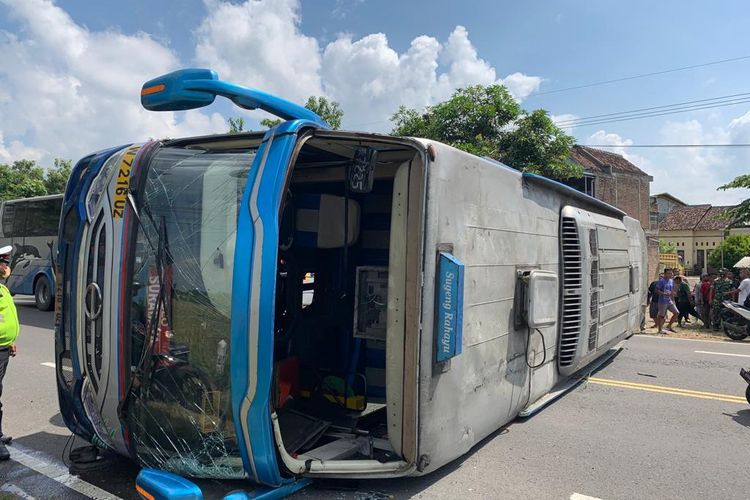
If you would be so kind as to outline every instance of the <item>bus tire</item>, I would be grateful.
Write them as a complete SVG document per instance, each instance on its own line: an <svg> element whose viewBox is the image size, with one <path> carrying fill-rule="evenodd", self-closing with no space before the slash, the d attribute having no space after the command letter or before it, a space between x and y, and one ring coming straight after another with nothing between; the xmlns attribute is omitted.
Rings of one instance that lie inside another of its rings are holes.
<svg viewBox="0 0 750 500"><path fill-rule="evenodd" d="M52 300L51 287L48 280L45 276L42 276L36 281L34 289L35 303L37 308L42 311L48 311L51 309L53 301Z"/></svg>

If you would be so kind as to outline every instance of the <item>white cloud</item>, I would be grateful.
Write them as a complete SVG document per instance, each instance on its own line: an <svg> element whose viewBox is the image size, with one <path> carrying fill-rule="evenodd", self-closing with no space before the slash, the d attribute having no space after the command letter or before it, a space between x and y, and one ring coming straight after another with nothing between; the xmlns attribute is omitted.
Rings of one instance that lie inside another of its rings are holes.
<svg viewBox="0 0 750 500"><path fill-rule="evenodd" d="M707 148L694 147L686 148L643 149L634 154L632 148L618 148L606 149L622 155L647 173L653 176L651 187L651 193L668 192L685 201L692 204L708 203L716 205L734 204L750 196L747 190L716 191L717 187L746 172L750 157L750 153L743 149ZM727 126L707 129L699 120L669 121L664 124L659 133L660 141L652 141L663 144L736 144L750 142L750 113L729 122ZM587 139L587 144L633 145L633 141L617 134L599 130Z"/></svg>
<svg viewBox="0 0 750 500"><path fill-rule="evenodd" d="M575 127L569 127L565 125L572 120L577 120L581 116L574 114L568 113L564 113L559 115L551 114L550 118L557 126L562 128L565 132L572 135Z"/></svg>
<svg viewBox="0 0 750 500"><path fill-rule="evenodd" d="M302 33L300 29L299 4L298 0L249 0L241 4L213 1L207 2L209 15L203 21L197 30L196 62L200 65L210 67L218 71L221 78L276 94L297 102L302 102L311 95L321 95L320 69L321 57L317 40Z"/></svg>
<svg viewBox="0 0 750 500"><path fill-rule="evenodd" d="M26 146L21 142L16 140L7 145L5 143L2 131L0 131L0 163L8 164L19 159L26 159L38 161L45 157L47 153L42 150Z"/></svg>
<svg viewBox="0 0 750 500"><path fill-rule="evenodd" d="M728 205L735 204L750 196L750 190L716 191L717 187L730 181L735 177L747 172L747 166L750 162L750 152L744 149L687 147L689 148L644 148L633 154L634 148L606 148L621 155L652 176L651 193L668 192L691 204L709 203L716 205ZM665 144L733 144L750 143L750 111L744 115L733 120L725 127L720 126L709 129L699 120L668 121L661 127L658 140L650 142ZM632 145L633 141L618 134L599 130L586 139L587 144Z"/></svg>
<svg viewBox="0 0 750 500"><path fill-rule="evenodd" d="M48 166L54 157L77 159L92 151L116 144L156 137L188 135L226 130L224 120L217 114L210 116L195 111L184 113L151 113L141 108L138 97L142 83L156 75L179 68L181 64L173 52L144 33L127 35L114 31L93 32L75 23L65 11L46 0L29 0L22 2L2 1L6 10L23 25L22 36L0 31L0 51L3 55L3 63L0 67L0 126L5 140L0 147L0 158L9 161L23 157L37 159Z"/></svg>
<svg viewBox="0 0 750 500"><path fill-rule="evenodd" d="M92 151L116 144L162 137L176 137L226 131L227 126L221 114L203 111L153 113L141 108L138 97L142 83L158 75L192 64L213 67L225 79L271 92L300 103L311 95L325 95L339 101L345 111L345 125L380 131L390 130L389 117L402 105L420 109L448 98L458 87L479 84L504 83L519 101L537 89L542 79L515 72L501 79L491 64L480 57L464 26L457 26L444 42L429 36L417 36L403 53L393 49L384 33L375 33L357 38L344 34L322 47L316 39L301 32L299 0L247 0L239 4L221 0L205 0L207 15L195 30L194 62L187 64L169 47L169 42L146 33L123 33L115 29L93 31L74 21L69 14L49 0L0 0L0 9L22 27L13 33L0 31L0 53L4 54L0 74L0 161L9 161L23 157L36 158L48 166L56 156L75 160Z"/></svg>
<svg viewBox="0 0 750 500"><path fill-rule="evenodd" d="M511 74L500 80L501 83L507 87L510 92L518 101L522 101L532 93L538 90L543 78L534 76L530 76L517 72L512 74Z"/></svg>
<svg viewBox="0 0 750 500"><path fill-rule="evenodd" d="M604 150L621 155L627 160L640 169L649 175L653 175L654 166L650 159L641 155L633 153L633 150L625 147L614 147L610 148L601 148ZM588 137L586 144L594 145L607 145L616 146L620 145L627 146L633 144L633 139L625 138L615 133L609 133L604 130L599 130ZM658 192L653 190L654 188L652 183L652 192Z"/></svg>
<svg viewBox="0 0 750 500"><path fill-rule="evenodd" d="M341 103L345 113L345 125L372 130L388 130L390 126L388 119L401 105L419 109L446 99L458 88L479 84L505 83L516 99L521 100L538 88L542 79L515 73L503 79L498 79L495 69L487 62L479 57L464 26L457 26L444 45L436 39L425 35L414 38L406 52L400 54L391 48L385 33L370 34L355 41L351 35L343 35L325 47L322 62L322 79L325 92Z"/></svg>
<svg viewBox="0 0 750 500"><path fill-rule="evenodd" d="M731 204L739 201L735 195L715 191L717 187L734 177L732 173L735 167L731 152L717 148L668 148L662 151L652 153L659 158L662 167L654 172L654 189L658 192L666 191L690 203L709 203L717 205ZM669 121L662 126L660 133L663 144L720 144L733 142L727 129L720 127L708 131L702 123L696 120L679 121Z"/></svg>

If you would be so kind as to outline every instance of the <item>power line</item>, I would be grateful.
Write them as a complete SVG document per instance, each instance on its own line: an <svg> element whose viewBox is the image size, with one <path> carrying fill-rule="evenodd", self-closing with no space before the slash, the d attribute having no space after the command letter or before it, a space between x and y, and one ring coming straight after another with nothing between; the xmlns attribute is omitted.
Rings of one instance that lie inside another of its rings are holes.
<svg viewBox="0 0 750 500"><path fill-rule="evenodd" d="M527 98L536 96L552 94L587 88L643 78L698 68L703 67L737 61L750 59L750 55L714 61L705 63L675 68L625 77L614 79L601 81L569 87L539 92L531 94Z"/></svg>
<svg viewBox="0 0 750 500"><path fill-rule="evenodd" d="M737 143L733 144L621 144L617 145L605 144L587 144L582 146L601 148L739 148L750 147L750 143Z"/></svg>
<svg viewBox="0 0 750 500"><path fill-rule="evenodd" d="M634 111L628 112L622 112L618 115L611 118L595 119L582 119L575 121L571 120L555 123L561 128L570 128L605 124L638 119L662 116L700 110L730 106L747 103L750 103L750 97L733 99L706 104L700 104L685 106L678 106L661 111L657 110L638 113Z"/></svg>
<svg viewBox="0 0 750 500"><path fill-rule="evenodd" d="M563 124L570 122L577 122L609 117L614 117L618 115L622 115L638 113L655 110L666 110L667 108L671 108L703 103L708 103L714 101L718 101L733 100L739 98L746 98L750 96L750 92L734 94L711 98L688 101L678 103L634 109L634 110L609 113L605 114L594 115L586 117L573 118L557 122Z"/></svg>

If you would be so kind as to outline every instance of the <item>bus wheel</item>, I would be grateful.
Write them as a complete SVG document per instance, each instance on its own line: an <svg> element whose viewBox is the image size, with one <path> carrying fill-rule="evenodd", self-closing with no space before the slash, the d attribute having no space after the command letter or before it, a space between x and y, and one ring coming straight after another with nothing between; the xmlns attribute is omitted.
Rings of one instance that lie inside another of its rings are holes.
<svg viewBox="0 0 750 500"><path fill-rule="evenodd" d="M37 281L34 290L36 307L42 311L50 311L52 304L51 288L48 280L45 276L41 276Z"/></svg>

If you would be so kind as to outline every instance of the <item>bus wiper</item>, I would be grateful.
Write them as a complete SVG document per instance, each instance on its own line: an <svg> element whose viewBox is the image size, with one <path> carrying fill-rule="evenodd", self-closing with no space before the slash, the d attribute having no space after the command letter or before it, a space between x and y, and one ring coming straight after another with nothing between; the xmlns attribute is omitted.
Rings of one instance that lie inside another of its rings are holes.
<svg viewBox="0 0 750 500"><path fill-rule="evenodd" d="M155 256L156 272L159 284L159 289L152 313L148 323L148 327L138 362L133 370L123 399L118 406L118 415L123 425L127 420L129 405L132 397L136 379L140 373L142 380L141 387L148 381L148 376L151 372L152 356L148 356L159 333L160 319L163 306L166 314L170 318L170 311L167 312L165 268L166 257L172 260L168 248L166 228L166 218L162 215L158 228L158 237L155 249ZM136 219L143 230L143 234L146 235L150 247L154 251L154 246L150 239L140 217L136 211ZM144 204L144 211L155 228L156 224L147 204ZM136 206L131 195L130 199L131 205Z"/></svg>

